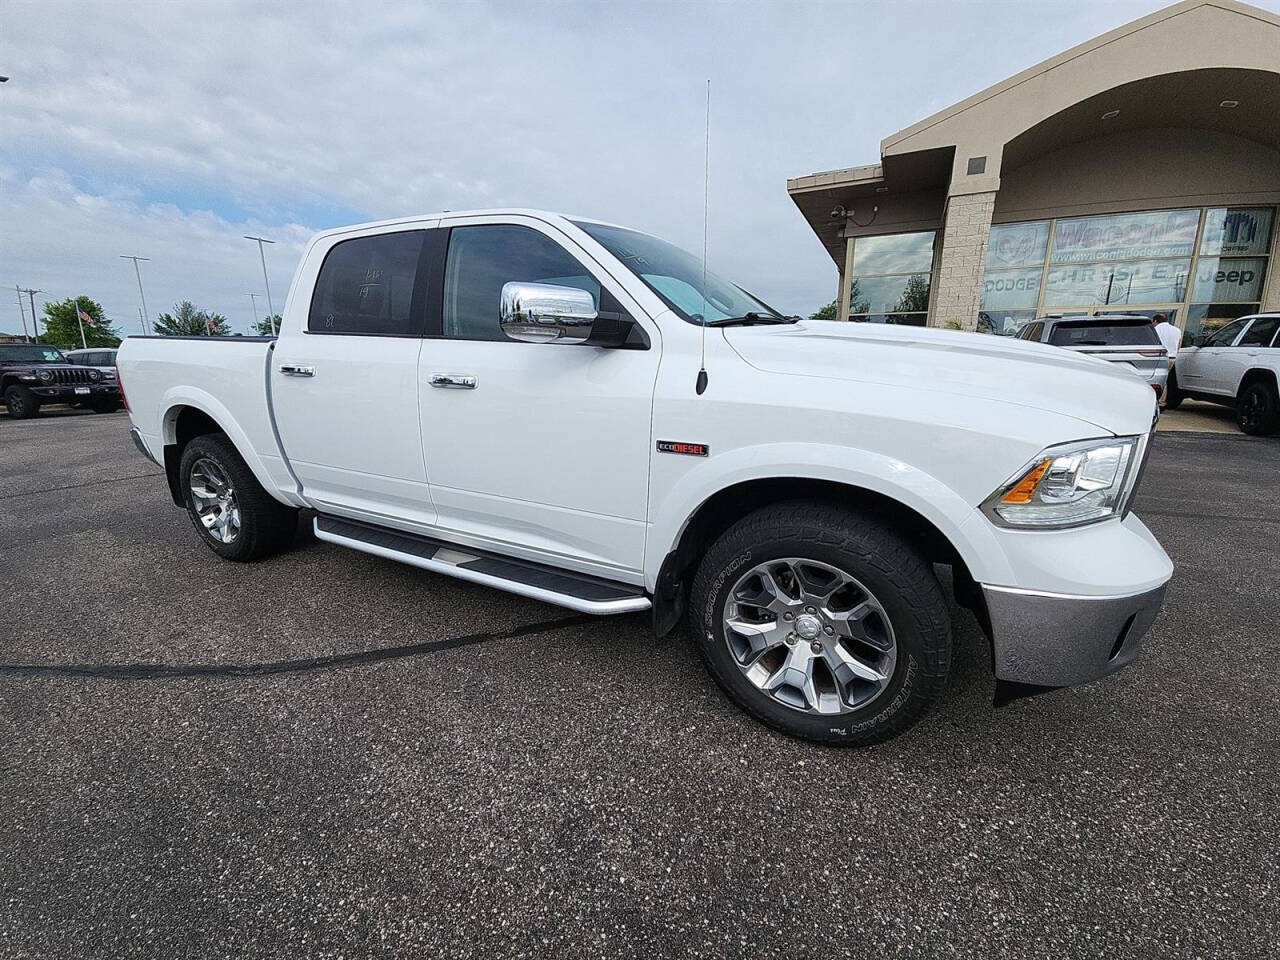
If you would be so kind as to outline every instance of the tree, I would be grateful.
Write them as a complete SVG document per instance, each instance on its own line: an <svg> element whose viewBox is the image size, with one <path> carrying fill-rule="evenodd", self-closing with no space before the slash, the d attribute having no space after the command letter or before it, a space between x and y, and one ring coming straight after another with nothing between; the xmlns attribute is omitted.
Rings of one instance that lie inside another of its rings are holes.
<svg viewBox="0 0 1280 960"><path fill-rule="evenodd" d="M259 320L254 324L253 329L256 335L261 336L274 336L279 329L282 319L279 314L271 314ZM274 330L272 325L274 320Z"/></svg>
<svg viewBox="0 0 1280 960"><path fill-rule="evenodd" d="M165 336L226 336L230 333L227 317L216 313L198 309L189 301L184 300L176 304L173 313L161 313L154 324L156 333Z"/></svg>
<svg viewBox="0 0 1280 960"><path fill-rule="evenodd" d="M855 277L851 282L850 289L850 315L865 314L870 312L870 301L864 298L860 289L858 278Z"/></svg>
<svg viewBox="0 0 1280 960"><path fill-rule="evenodd" d="M100 304L85 295L47 303L43 307L44 318L41 339L62 349L77 349L83 346L98 348L113 348L119 346L121 339L119 332L108 322ZM83 322L83 341L81 335L82 321L77 317L77 305L91 320Z"/></svg>
<svg viewBox="0 0 1280 960"><path fill-rule="evenodd" d="M833 300L810 315L809 320L828 321L833 321L838 319L838 314L839 300Z"/></svg>
<svg viewBox="0 0 1280 960"><path fill-rule="evenodd" d="M915 312L924 312L928 310L930 287L928 275L917 274L911 276L908 280L895 310L896 313Z"/></svg>

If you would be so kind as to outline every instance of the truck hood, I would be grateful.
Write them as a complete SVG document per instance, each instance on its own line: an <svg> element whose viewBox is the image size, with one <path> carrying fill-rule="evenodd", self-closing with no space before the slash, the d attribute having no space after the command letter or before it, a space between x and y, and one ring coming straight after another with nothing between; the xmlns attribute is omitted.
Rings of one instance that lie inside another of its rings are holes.
<svg viewBox="0 0 1280 960"><path fill-rule="evenodd" d="M931 393L969 396L1039 409L1070 416L1116 435L1148 432L1156 404L1154 393L1145 380L1117 365L1052 346L982 334L895 325L804 320L794 324L724 328L725 340L750 365L771 373L900 386Z"/></svg>

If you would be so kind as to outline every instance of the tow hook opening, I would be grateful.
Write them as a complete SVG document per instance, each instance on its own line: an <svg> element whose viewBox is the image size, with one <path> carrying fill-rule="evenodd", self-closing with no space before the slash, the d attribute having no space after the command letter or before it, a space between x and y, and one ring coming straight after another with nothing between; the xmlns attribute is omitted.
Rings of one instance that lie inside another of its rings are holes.
<svg viewBox="0 0 1280 960"><path fill-rule="evenodd" d="M1120 630L1112 647L1108 658L1108 662L1113 662L1122 650L1128 637L1137 616L1136 613L1129 616Z"/></svg>

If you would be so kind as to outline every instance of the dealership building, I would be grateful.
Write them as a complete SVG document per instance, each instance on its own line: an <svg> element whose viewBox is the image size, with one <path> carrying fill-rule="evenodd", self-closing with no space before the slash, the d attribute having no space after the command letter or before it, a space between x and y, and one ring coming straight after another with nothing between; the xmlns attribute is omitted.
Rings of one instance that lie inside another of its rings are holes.
<svg viewBox="0 0 1280 960"><path fill-rule="evenodd" d="M1280 228L1280 16L1233 0L1185 0L1057 55L883 139L878 162L788 180L788 192L830 254L840 274L839 316L851 320L938 326L1011 334L1036 315L1163 312L1191 335L1257 309L1280 310Z"/></svg>

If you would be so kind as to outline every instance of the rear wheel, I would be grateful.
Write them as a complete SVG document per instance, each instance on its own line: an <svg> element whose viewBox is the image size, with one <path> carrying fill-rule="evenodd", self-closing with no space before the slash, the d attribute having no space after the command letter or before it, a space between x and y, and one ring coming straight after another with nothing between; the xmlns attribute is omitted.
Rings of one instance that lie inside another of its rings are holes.
<svg viewBox="0 0 1280 960"><path fill-rule="evenodd" d="M1275 388L1265 381L1255 380L1243 388L1237 400L1237 421L1241 432L1252 435L1268 436L1280 430L1280 402L1277 398Z"/></svg>
<svg viewBox="0 0 1280 960"><path fill-rule="evenodd" d="M25 419L37 416L40 408L40 401L31 391L24 387L17 385L8 387L4 394L5 403L9 416L14 419Z"/></svg>
<svg viewBox="0 0 1280 960"><path fill-rule="evenodd" d="M297 527L297 511L278 502L265 491L228 439L219 433L195 437L183 450L179 474L188 515L204 541L218 555L229 560L243 562L255 560L275 552L287 545Z"/></svg>
<svg viewBox="0 0 1280 960"><path fill-rule="evenodd" d="M694 640L714 679L740 707L770 726L807 740L834 745L865 745L886 739L912 726L940 696L950 667L950 612L931 568L900 536L871 517L834 506L793 502L762 509L735 524L707 551L694 580L690 611Z"/></svg>

